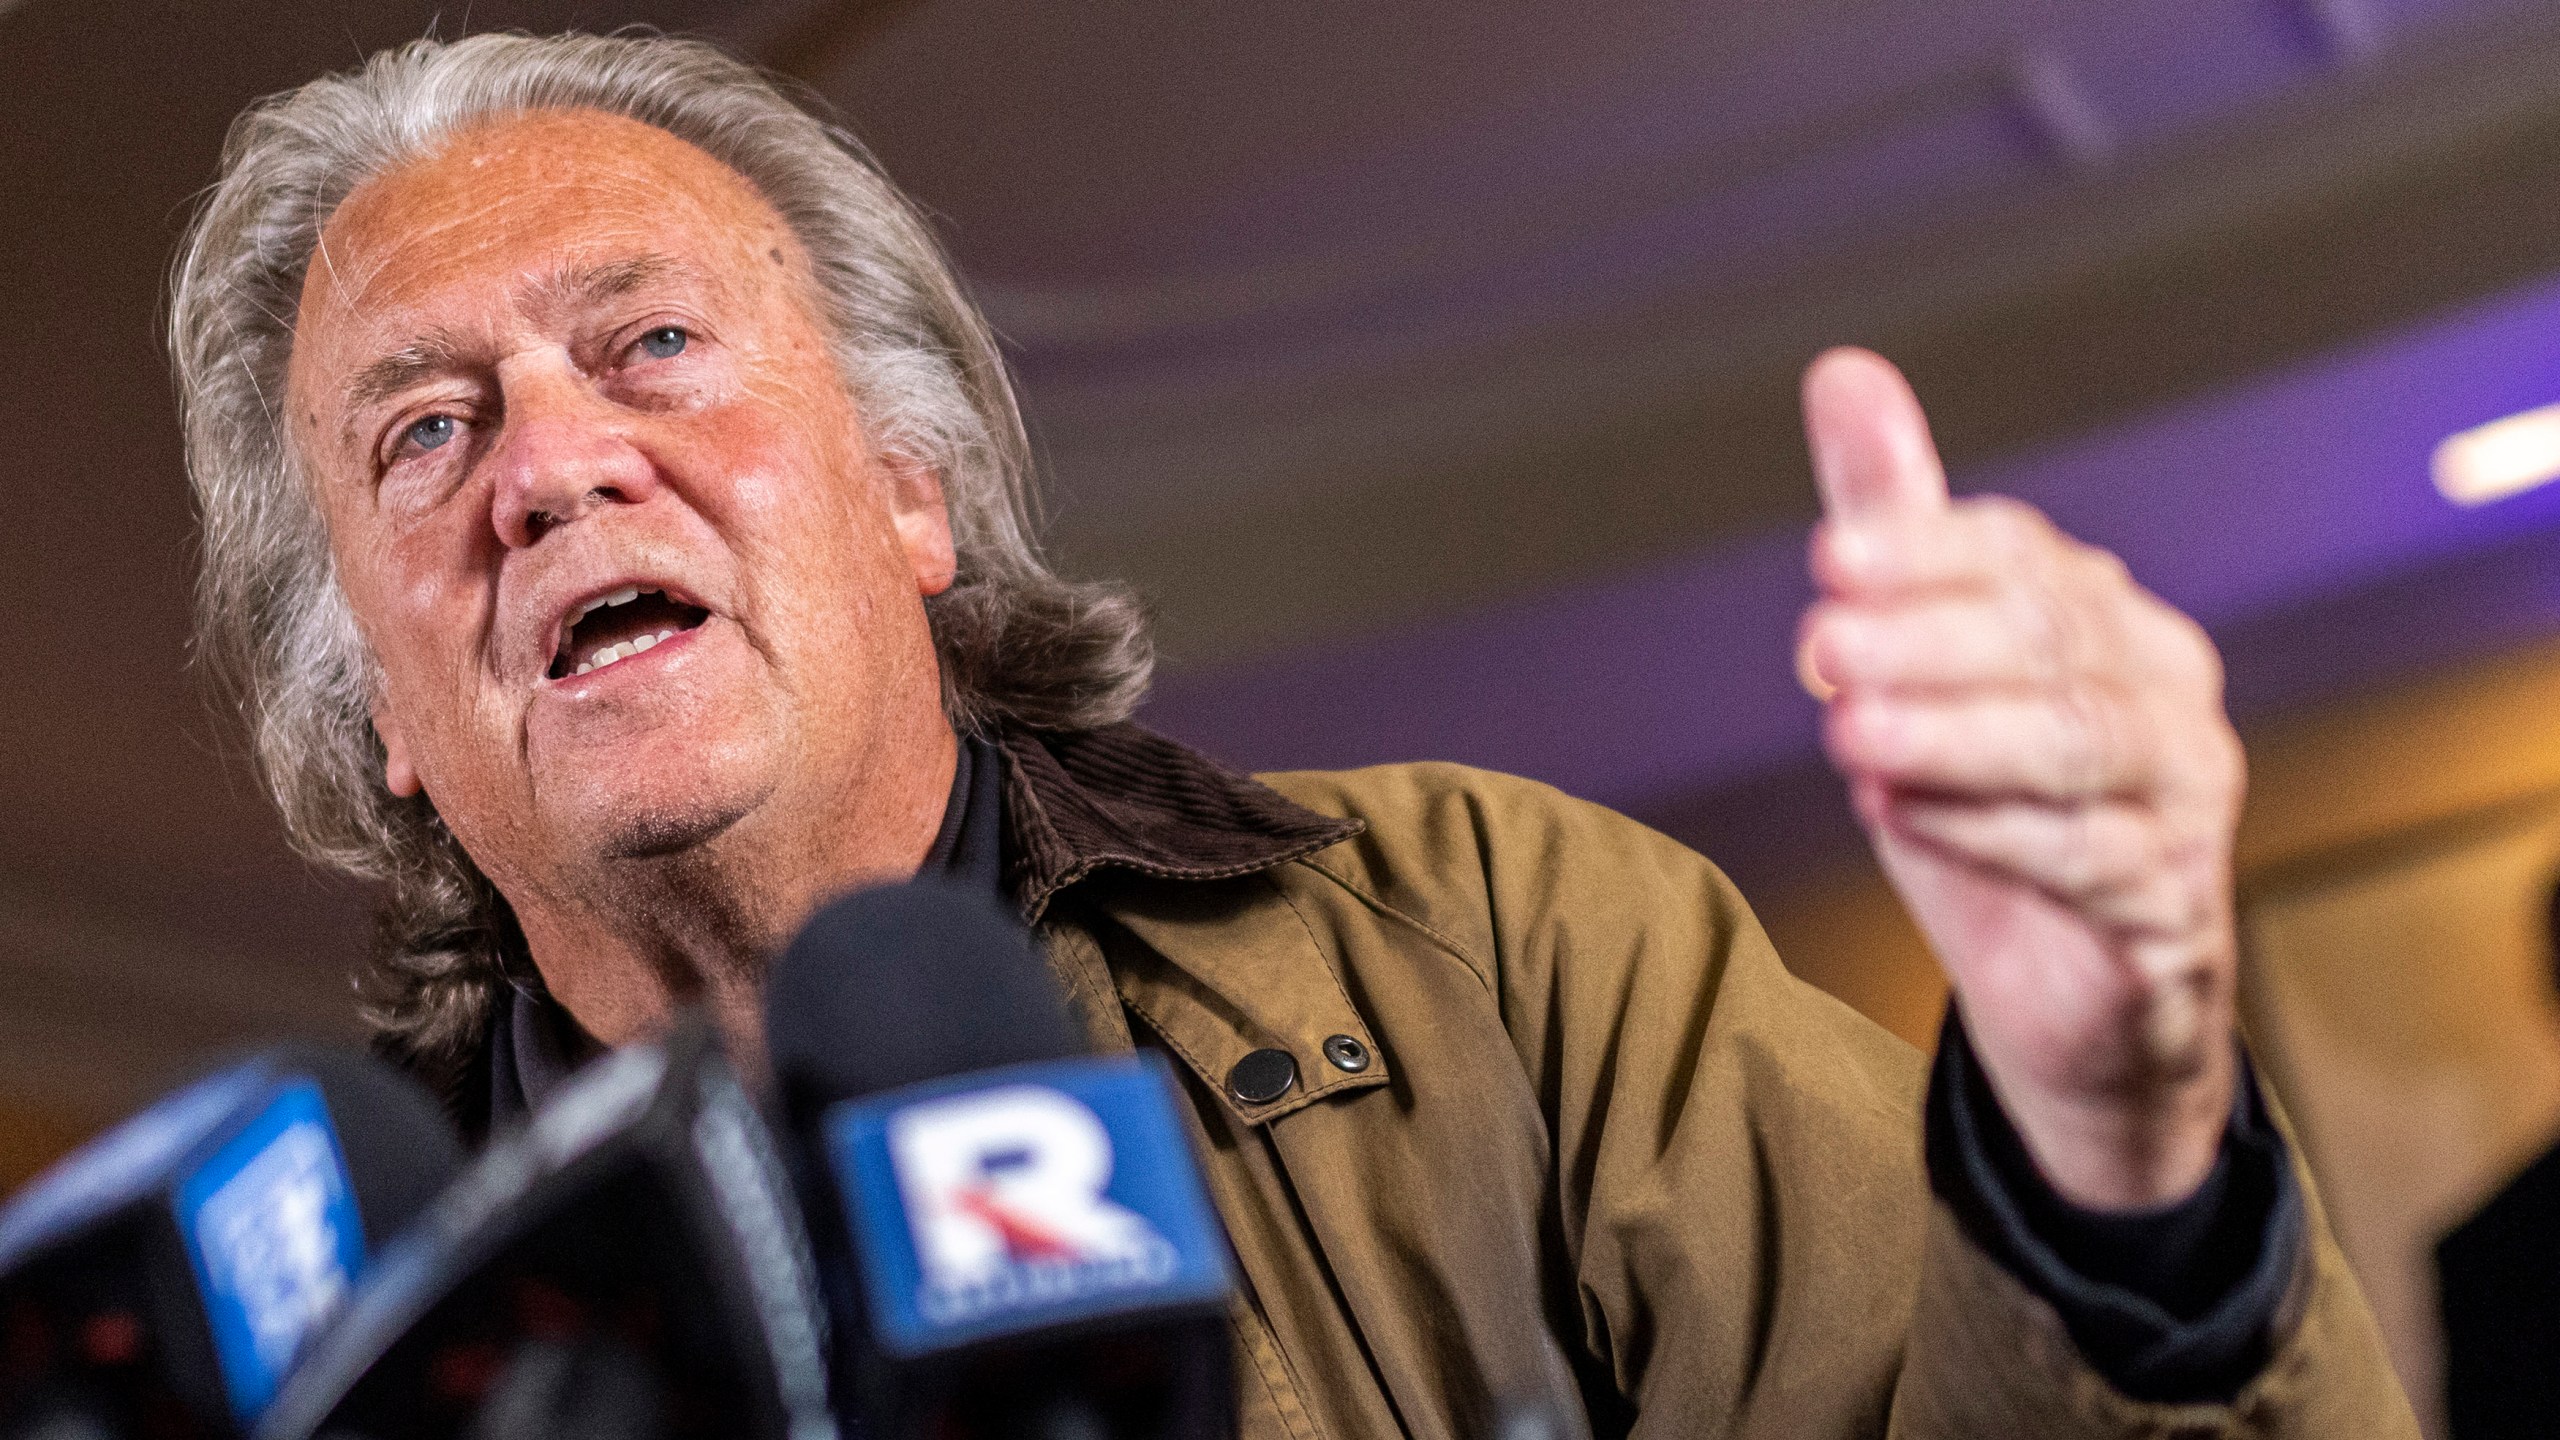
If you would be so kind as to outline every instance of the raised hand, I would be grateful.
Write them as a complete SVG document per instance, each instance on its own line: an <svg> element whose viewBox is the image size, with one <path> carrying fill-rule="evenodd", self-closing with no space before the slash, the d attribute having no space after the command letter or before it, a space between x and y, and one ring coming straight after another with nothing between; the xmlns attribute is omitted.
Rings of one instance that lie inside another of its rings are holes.
<svg viewBox="0 0 2560 1440"><path fill-rule="evenodd" d="M2064 1196L2097 1209L2162 1205L2190 1195L2214 1165L2235 1085L2232 837L2244 780L2240 746L2222 710L2220 661L2200 627L2134 583L2115 556L2071 539L2030 506L1998 496L1951 502L1923 412L1899 371L1871 352L1842 348L1819 357L1803 381L1806 426L1824 509L1810 552L1821 597L1804 618L1800 653L1828 696L1824 740L1885 871L1944 965L1991 1084L2045 1176Z"/></svg>

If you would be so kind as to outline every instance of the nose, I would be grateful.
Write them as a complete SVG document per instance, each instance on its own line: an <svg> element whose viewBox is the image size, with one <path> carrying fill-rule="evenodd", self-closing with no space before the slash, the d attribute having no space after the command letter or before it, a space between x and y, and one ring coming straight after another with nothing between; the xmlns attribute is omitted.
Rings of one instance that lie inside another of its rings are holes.
<svg viewBox="0 0 2560 1440"><path fill-rule="evenodd" d="M555 362L526 361L500 370L503 423L488 462L493 475L492 524L501 541L514 550L530 547L551 531L613 505L642 503L657 491L659 480L650 458L632 442L629 427L635 417L595 393L566 360Z"/></svg>

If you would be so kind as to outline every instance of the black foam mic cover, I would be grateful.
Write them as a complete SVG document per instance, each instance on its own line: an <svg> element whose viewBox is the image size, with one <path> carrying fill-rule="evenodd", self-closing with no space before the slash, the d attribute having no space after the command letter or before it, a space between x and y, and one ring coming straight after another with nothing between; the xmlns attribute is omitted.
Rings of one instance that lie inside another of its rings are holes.
<svg viewBox="0 0 2560 1440"><path fill-rule="evenodd" d="M467 1158L451 1124L431 1093L407 1075L362 1054L320 1046L285 1044L263 1052L278 1067L309 1076L320 1084L337 1126L339 1143L356 1187L361 1222L368 1244L377 1249L407 1227L457 1174Z"/></svg>
<svg viewBox="0 0 2560 1440"><path fill-rule="evenodd" d="M819 911L777 964L768 989L768 1045L795 1122L834 1102L941 1077L1084 1053L1087 1048L1059 987L1020 921L974 887L921 877L910 883L854 892Z"/></svg>
<svg viewBox="0 0 2560 1440"><path fill-rule="evenodd" d="M377 1265L339 1323L322 1339L261 1420L261 1440L654 1440L835 1440L825 1369L827 1319L789 1178L760 1111L727 1062L706 1019L687 1014L663 1041L628 1045L588 1066L549 1097L524 1128L500 1138L451 1185Z"/></svg>

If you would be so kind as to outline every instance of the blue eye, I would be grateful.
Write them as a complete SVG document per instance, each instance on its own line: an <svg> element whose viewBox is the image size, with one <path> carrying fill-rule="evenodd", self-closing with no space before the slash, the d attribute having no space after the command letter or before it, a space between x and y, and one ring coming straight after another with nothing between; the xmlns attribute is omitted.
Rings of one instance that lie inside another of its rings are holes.
<svg viewBox="0 0 2560 1440"><path fill-rule="evenodd" d="M420 451L431 451L441 447L453 438L457 428L453 417L446 415L432 415L419 420L407 428L403 437L406 442Z"/></svg>
<svg viewBox="0 0 2560 1440"><path fill-rule="evenodd" d="M645 333L637 342L640 349L652 359L667 359L679 354L686 348L690 338L686 330L673 326L663 326Z"/></svg>

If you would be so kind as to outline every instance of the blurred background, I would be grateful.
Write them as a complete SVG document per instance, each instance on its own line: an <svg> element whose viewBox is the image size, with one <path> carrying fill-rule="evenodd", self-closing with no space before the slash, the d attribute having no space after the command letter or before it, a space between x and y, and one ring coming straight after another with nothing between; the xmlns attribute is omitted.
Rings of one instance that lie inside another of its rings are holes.
<svg viewBox="0 0 2560 1440"><path fill-rule="evenodd" d="M0 719L0 1185L12 1184L212 1048L280 1034L353 1035L345 973L366 942L365 896L291 859L184 642L192 528L157 321L169 253L233 114L249 100L429 30L658 26L709 36L818 88L929 207L1017 360L1068 568L1135 579L1161 610L1165 666L1147 721L1252 769L1443 757L1525 773L1630 812L1703 848L1741 880L1797 970L1925 1045L1943 989L1858 843L1789 663L1812 494L1796 432L1794 374L1824 344L1874 344L1911 370L1961 486L2027 496L2214 630L2255 768L2242 850L2252 1027L2423 1412L2441 1426L2431 1245L2560 1129L2560 1039L2545 902L2560 855L2560 485L2560 316L2560 9L2532 0L1425 0L1204 6L1193 0L789 0L655 4L0 1L0 588L9 608Z"/></svg>

